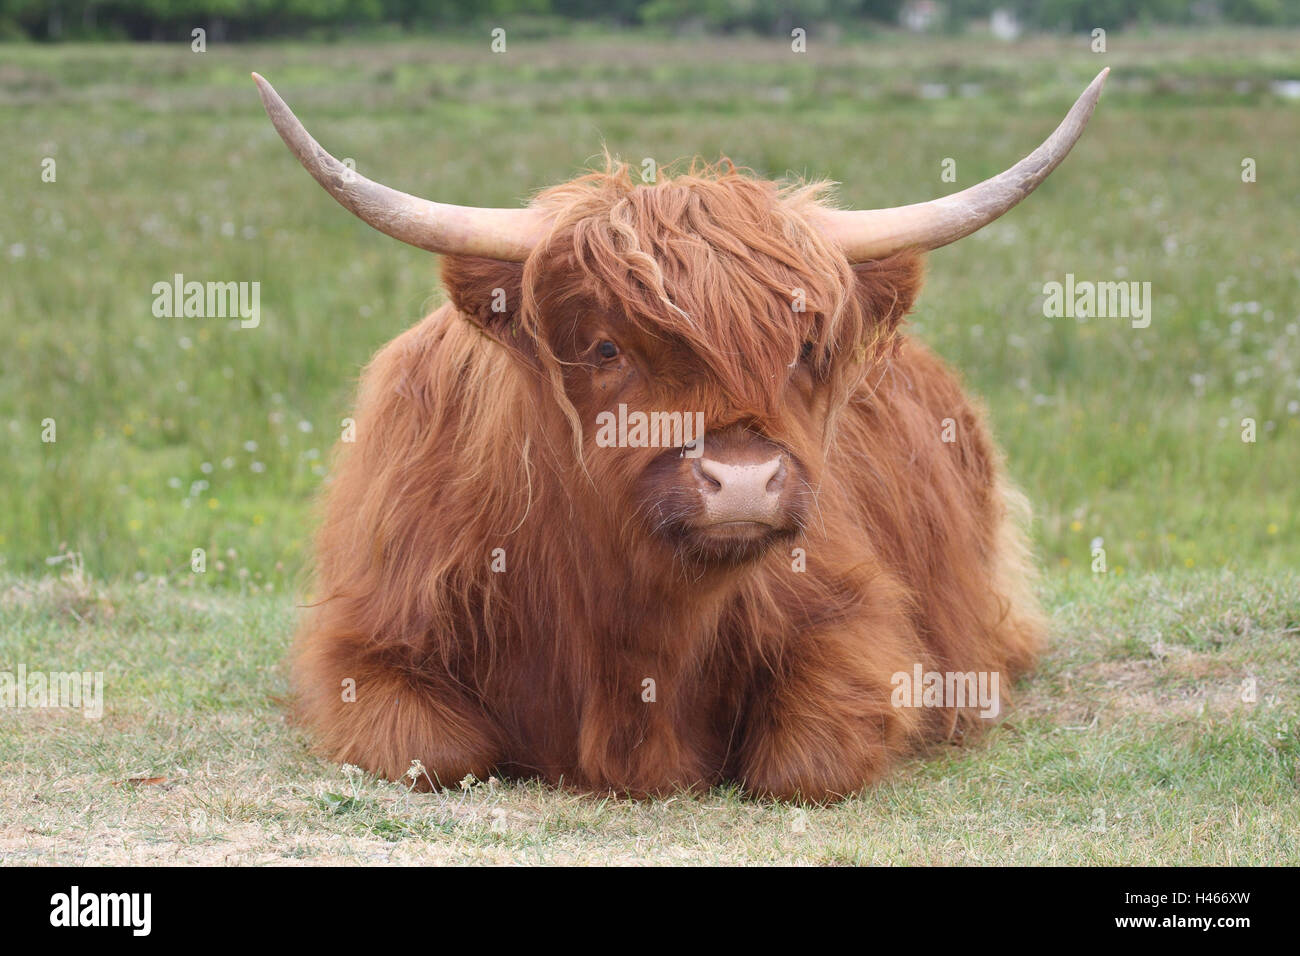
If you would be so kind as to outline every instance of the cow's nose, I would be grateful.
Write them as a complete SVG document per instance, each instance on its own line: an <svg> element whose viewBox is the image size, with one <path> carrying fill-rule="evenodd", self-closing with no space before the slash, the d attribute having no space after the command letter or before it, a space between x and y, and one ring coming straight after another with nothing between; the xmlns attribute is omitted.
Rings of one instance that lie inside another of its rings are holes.
<svg viewBox="0 0 1300 956"><path fill-rule="evenodd" d="M695 469L707 516L713 523L732 522L751 522L770 523L778 512L780 493L786 470L779 455L769 460L753 463L735 464L702 457L695 460Z"/></svg>

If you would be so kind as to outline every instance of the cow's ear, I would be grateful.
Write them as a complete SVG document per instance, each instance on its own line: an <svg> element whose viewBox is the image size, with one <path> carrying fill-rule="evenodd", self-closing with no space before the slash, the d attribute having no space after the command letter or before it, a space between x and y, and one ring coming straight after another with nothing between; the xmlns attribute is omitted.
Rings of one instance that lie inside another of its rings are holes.
<svg viewBox="0 0 1300 956"><path fill-rule="evenodd" d="M522 328L519 321L519 310L521 305L523 264L478 257L460 256L443 256L442 261L442 282L454 306L486 335L532 365L538 362L537 344L533 336Z"/></svg>
<svg viewBox="0 0 1300 956"><path fill-rule="evenodd" d="M907 251L882 259L862 263L853 267L856 277L856 294L869 321L888 335L896 331L904 316L911 311L922 284L924 271L924 263L922 253Z"/></svg>

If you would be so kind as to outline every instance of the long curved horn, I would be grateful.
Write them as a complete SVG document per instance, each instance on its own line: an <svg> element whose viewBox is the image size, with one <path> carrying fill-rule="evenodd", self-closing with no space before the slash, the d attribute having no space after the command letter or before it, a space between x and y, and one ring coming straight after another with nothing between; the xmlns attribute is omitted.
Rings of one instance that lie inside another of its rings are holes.
<svg viewBox="0 0 1300 956"><path fill-rule="evenodd" d="M1108 72L1109 68L1103 69L1075 103L1057 129L1031 154L1003 173L959 192L932 201L891 208L857 211L824 209L810 216L824 233L839 245L852 263L884 257L904 249L932 250L963 238L997 219L1032 192L1062 161L1080 137L1096 105Z"/></svg>
<svg viewBox="0 0 1300 956"><path fill-rule="evenodd" d="M473 255L508 261L524 261L545 231L542 216L533 209L479 208L437 203L397 191L361 176L326 152L311 136L269 83L255 71L252 76L257 85L264 107L281 138L313 177L343 206L382 233L433 253Z"/></svg>

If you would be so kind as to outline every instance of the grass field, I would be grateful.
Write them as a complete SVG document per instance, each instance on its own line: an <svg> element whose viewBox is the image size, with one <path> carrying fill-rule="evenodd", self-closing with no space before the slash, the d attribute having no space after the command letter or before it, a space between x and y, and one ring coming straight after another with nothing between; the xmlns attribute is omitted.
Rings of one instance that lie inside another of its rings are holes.
<svg viewBox="0 0 1300 956"><path fill-rule="evenodd" d="M178 592L151 584L104 588L74 576L0 586L4 652L36 670L67 661L103 661L105 717L90 721L76 712L31 710L6 715L0 743L0 857L11 863L520 862L535 863L1300 864L1300 725L1300 576L1197 571L1170 576L1135 576L1106 586L1057 575L1047 590L1057 625L1054 652L1020 691L1017 705L981 745L942 748L869 791L832 808L803 808L744 799L729 791L640 803L576 795L533 784L480 783L464 790L430 795L356 776L309 756L307 740L287 724L275 697L286 687L279 660L294 612L279 596Z"/></svg>
<svg viewBox="0 0 1300 956"><path fill-rule="evenodd" d="M307 46L0 46L0 606L0 669L105 671L105 718L42 711L0 712L0 856L9 861L511 860L701 862L1300 862L1296 747L1300 614L1300 151L1300 33L1112 34L1107 55L1091 54L1086 38L920 40L888 35L791 52L785 41L603 37L511 42L502 56L471 40ZM846 206L892 205L935 197L992 175L1039 143L1102 65L1114 70L1097 114L1075 153L1024 206L970 240L934 253L912 330L956 366L986 403L1012 473L1029 493L1055 628L1052 654L985 745L944 751L837 809L803 810L745 801L730 792L637 805L486 782L461 793L417 797L315 761L275 700L312 526L311 507L362 362L439 301L436 259L375 234L332 203L287 154L262 112L247 72L266 74L327 148L389 185L453 202L507 206L595 161L602 147L635 162L724 153L764 174L834 178ZM154 317L152 286L179 273L198 281L260 281L261 324ZM1151 326L1119 318L1044 318L1043 284L1077 279L1151 282ZM1092 574L1094 539L1102 539L1109 571ZM209 555L205 574L190 572L194 548ZM941 181L944 159L955 160L956 183Z"/></svg>

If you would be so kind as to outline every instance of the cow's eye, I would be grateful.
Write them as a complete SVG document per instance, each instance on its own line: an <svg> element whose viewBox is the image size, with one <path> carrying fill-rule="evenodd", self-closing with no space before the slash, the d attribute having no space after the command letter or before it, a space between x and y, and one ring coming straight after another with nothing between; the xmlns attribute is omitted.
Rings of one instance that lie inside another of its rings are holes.
<svg viewBox="0 0 1300 956"><path fill-rule="evenodd" d="M800 356L801 361L807 362L812 356L814 349L814 343L811 341L805 341L802 346Z"/></svg>
<svg viewBox="0 0 1300 956"><path fill-rule="evenodd" d="M610 360L618 356L619 350L617 346L612 341L604 340L597 345L597 353L603 359Z"/></svg>

